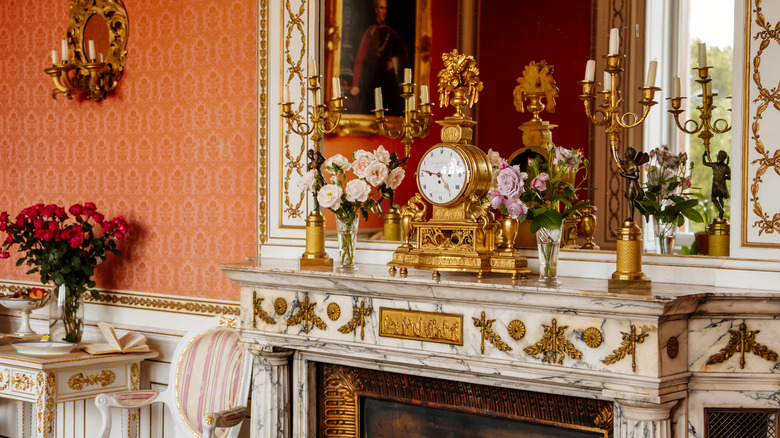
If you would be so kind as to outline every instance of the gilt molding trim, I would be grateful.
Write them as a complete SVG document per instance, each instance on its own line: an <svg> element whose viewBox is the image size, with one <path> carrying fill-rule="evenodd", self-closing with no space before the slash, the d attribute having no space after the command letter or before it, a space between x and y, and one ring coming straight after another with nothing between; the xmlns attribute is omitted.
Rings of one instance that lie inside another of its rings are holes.
<svg viewBox="0 0 780 438"><path fill-rule="evenodd" d="M743 190L741 203L742 219L741 234L742 246L751 246L780 248L780 243L755 241L765 233L766 239L780 232L780 212L770 212L760 203L759 194L761 188L771 191L773 182L761 179L770 169L780 176L780 144L770 135L766 145L761 137L761 121L766 117L765 126L773 126L780 118L777 113L780 109L780 92L777 84L763 85L761 74L762 55L773 43L780 44L780 22L775 23L767 19L762 8L763 0L746 0L744 93L744 127L749 129L744 129L743 140L743 179L742 184ZM749 237L747 232L752 229L758 229L758 236ZM750 95L751 81L757 88L754 96ZM774 68L766 59L764 70ZM754 58L751 51L754 45L759 46ZM752 65L752 75L749 69ZM766 196L771 199L771 195Z"/></svg>
<svg viewBox="0 0 780 438"><path fill-rule="evenodd" d="M262 244L268 239L268 211L267 189L268 137L268 84L269 80L268 67L268 17L269 11L268 0L259 0L258 5L257 59L258 64L257 133L257 212L258 216L257 231L257 255L260 256Z"/></svg>
<svg viewBox="0 0 780 438"><path fill-rule="evenodd" d="M100 384L102 388L112 384L116 380L116 376L114 372L110 370L102 370L99 374L84 376L83 373L78 373L71 376L68 381L68 387L73 390L80 391L86 386L95 385Z"/></svg>

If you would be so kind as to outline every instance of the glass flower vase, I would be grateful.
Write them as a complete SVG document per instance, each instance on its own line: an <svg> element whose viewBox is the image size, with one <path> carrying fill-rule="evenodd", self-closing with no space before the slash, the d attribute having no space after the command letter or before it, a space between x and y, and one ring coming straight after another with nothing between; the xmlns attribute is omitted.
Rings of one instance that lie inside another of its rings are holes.
<svg viewBox="0 0 780 438"><path fill-rule="evenodd" d="M663 219L656 216L653 216L655 242L656 254L674 254L675 241L677 229L676 221L668 222Z"/></svg>
<svg viewBox="0 0 780 438"><path fill-rule="evenodd" d="M357 215L351 219L345 220L337 218L337 229L339 248L339 262L336 269L341 272L354 272L357 268L355 262L355 250L359 221Z"/></svg>
<svg viewBox="0 0 780 438"><path fill-rule="evenodd" d="M558 260L562 230L559 228L555 229L542 227L536 233L540 269L539 280L540 285L548 287L559 287L561 284L557 277Z"/></svg>
<svg viewBox="0 0 780 438"><path fill-rule="evenodd" d="M83 294L78 294L75 292L76 288L70 285L63 285L55 289L55 295L51 301L49 309L49 335L51 341L60 341L77 343L81 342L84 328L84 317Z"/></svg>

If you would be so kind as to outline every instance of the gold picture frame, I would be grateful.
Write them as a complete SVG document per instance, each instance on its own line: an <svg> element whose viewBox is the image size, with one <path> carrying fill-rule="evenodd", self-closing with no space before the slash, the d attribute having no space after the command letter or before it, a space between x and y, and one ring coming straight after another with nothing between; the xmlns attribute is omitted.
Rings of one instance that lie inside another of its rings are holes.
<svg viewBox="0 0 780 438"><path fill-rule="evenodd" d="M374 8L374 2L362 0L327 0L325 10L325 58L324 73L325 95L329 96L333 95L331 77L339 77L348 110L343 114L335 135L354 135L367 136L379 134L374 114L369 111L373 108L374 89L358 89L357 94L353 95L353 74L356 69L355 64L363 37L374 23L379 12ZM418 85L429 84L430 76L432 27L431 20L431 0L391 0L386 11L386 26L390 27L392 33L404 42L409 41L414 34L413 45L406 43L407 57L406 62L396 62L394 72L397 77L403 74L403 70L408 67L413 69L413 81ZM400 113L393 114L393 109L386 105L389 109L389 119L391 126L401 126ZM396 96L384 95L385 104ZM414 8L414 15L407 11ZM370 109L366 109L367 102L370 102Z"/></svg>

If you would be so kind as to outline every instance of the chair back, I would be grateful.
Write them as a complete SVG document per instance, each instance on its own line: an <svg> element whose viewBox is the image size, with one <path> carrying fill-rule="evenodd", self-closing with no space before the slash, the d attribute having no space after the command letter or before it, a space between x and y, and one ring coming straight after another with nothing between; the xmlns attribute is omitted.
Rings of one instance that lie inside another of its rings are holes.
<svg viewBox="0 0 780 438"><path fill-rule="evenodd" d="M177 348L170 382L175 382L175 401L180 421L196 436L201 436L201 423L204 415L233 407L246 405L248 393L251 367L251 356L240 342L237 328L239 324L237 317L223 317L214 318L204 325L188 333ZM236 436L240 428L234 428L228 436L226 429L216 430L216 437Z"/></svg>

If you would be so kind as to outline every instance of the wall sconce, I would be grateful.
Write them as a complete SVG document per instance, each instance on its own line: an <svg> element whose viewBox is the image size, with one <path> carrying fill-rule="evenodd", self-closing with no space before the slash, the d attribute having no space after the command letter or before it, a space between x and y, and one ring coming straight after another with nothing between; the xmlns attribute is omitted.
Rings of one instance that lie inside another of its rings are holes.
<svg viewBox="0 0 780 438"><path fill-rule="evenodd" d="M70 6L70 14L66 39L62 41L61 60L58 64L57 51L52 49L52 66L43 70L53 79L55 87L52 91L52 96L55 100L58 94L63 94L70 100L72 95L85 94L90 100L99 101L116 88L123 71L127 56L126 46L129 30L129 23L126 10L121 0L73 0Z"/></svg>

